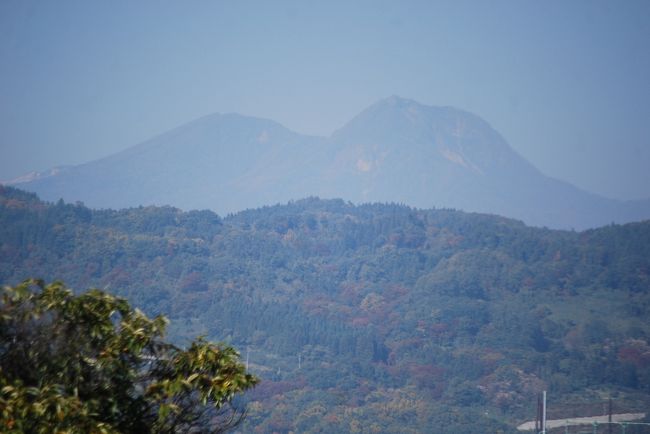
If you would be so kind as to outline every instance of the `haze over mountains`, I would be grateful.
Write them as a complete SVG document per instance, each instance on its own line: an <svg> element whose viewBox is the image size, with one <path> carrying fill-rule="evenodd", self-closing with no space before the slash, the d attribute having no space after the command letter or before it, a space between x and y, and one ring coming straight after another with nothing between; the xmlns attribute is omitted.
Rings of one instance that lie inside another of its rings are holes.
<svg viewBox="0 0 650 434"><path fill-rule="evenodd" d="M38 193L45 200L81 201L90 207L120 208L151 204L176 206L185 209L211 209L221 214L313 196L328 198L338 197L354 202L397 202L421 208L442 207L497 214L520 219L530 225L581 229L599 226L613 222L622 223L650 218L650 201L617 201L586 192L567 183L547 177L514 151L500 135L478 116L450 107L432 107L394 96L369 107L328 138L302 135L291 131L273 121L234 114L217 114L206 116L103 159L12 182L15 186Z"/></svg>

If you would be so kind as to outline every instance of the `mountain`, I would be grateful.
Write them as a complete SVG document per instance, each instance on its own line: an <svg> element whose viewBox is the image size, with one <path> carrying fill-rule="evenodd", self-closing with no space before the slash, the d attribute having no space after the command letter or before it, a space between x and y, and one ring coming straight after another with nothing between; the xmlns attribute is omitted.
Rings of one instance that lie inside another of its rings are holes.
<svg viewBox="0 0 650 434"><path fill-rule="evenodd" d="M601 414L611 396L615 414L646 412L650 403L650 222L616 225L580 232L532 228L509 218L447 210L420 210L393 204L353 205L342 200L304 199L285 205L252 209L222 218L209 211L184 212L170 207L147 207L119 210L92 210L78 204L44 203L33 194L0 185L0 284L15 284L29 276L64 280L72 289L103 288L124 297L150 315L163 314L171 318L170 339L181 345L197 335L233 344L263 381L248 397L248 416L241 432L359 433L516 433L518 424L534 418L538 391L549 390L549 419Z"/></svg>
<svg viewBox="0 0 650 434"><path fill-rule="evenodd" d="M172 204L184 208L216 208L223 212L270 201L274 202L284 198L276 197L270 189L254 189L241 183L240 178L251 172L270 179L273 183L285 169L282 160L283 155L300 155L319 140L293 133L275 122L232 114L217 114L201 118L111 156L85 164L68 168L58 174L13 184L34 191L51 200L62 198L73 201L82 201L93 207L116 208L153 204Z"/></svg>
<svg viewBox="0 0 650 434"><path fill-rule="evenodd" d="M394 96L378 102L365 110L328 138L299 135L272 121L231 114L206 116L109 157L40 177L14 182L16 186L37 193L46 200L81 201L92 207L115 208L143 205L171 205L186 209L210 209L223 214L263 205L284 202L310 196L338 197L355 202L395 202L423 208L442 207L498 214L520 219L531 225L582 229L617 222L637 221L650 217L650 200L625 202L603 198L544 175L514 151L501 136L478 116L450 107L432 107Z"/></svg>
<svg viewBox="0 0 650 434"><path fill-rule="evenodd" d="M609 223L642 220L650 217L650 201L625 202L607 199L581 190L569 184L547 177L514 151L503 138L482 119L470 113L449 107L429 107L407 99L391 97L368 108L331 137L338 144L337 153L329 168L330 177L322 185L335 187L326 190L324 196L342 196L355 202L378 201L393 201L423 208L446 207L497 214L520 219L529 224L557 228L572 228L581 229L600 226Z"/></svg>

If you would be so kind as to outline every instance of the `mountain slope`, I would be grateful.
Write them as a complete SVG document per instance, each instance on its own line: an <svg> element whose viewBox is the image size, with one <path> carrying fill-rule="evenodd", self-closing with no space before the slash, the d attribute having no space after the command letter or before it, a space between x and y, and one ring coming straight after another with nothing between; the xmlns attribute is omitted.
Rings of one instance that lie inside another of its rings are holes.
<svg viewBox="0 0 650 434"><path fill-rule="evenodd" d="M326 189L324 196L341 196L357 202L372 201L394 201L424 208L435 206L499 214L520 219L531 225L580 229L599 226L607 223L639 220L650 217L650 202L625 203L607 199L580 190L568 184L545 176L513 150L501 136L484 121L475 115L449 107L430 107L398 97L391 97L370 107L333 135L333 139L338 145L338 151L329 168L329 178L323 185L336 187Z"/></svg>
<svg viewBox="0 0 650 434"><path fill-rule="evenodd" d="M419 210L397 205L352 205L341 200L302 200L286 205L249 210L221 219L213 213L151 207L114 211L89 209L79 205L45 204L31 194L0 186L0 283L14 284L28 276L63 280L74 288L100 287L130 298L131 303L153 314L163 313L172 319L171 336L177 343L200 334L230 342L249 356L251 369L263 379L251 396L245 432L356 432L413 433L515 433L517 424L534 417L537 392L550 390L549 418L586 416L602 410L602 396L614 396L615 413L647 411L650 398L650 221L577 232L532 228L502 217L445 210Z"/></svg>
<svg viewBox="0 0 650 434"><path fill-rule="evenodd" d="M47 199L54 200L62 197L68 200L82 201L92 207L115 208L155 204L161 205L170 204L188 209L195 208L213 208L226 211L254 205L261 200L278 201L269 191L262 192L249 188L249 195L240 179L246 177L249 172L262 172L272 182L283 175L282 156L300 154L312 144L309 137L300 136L271 121L232 114L207 116L175 129L111 156L85 164L68 168L57 175L41 178L20 186L37 192ZM269 162L265 168L258 167L265 162Z"/></svg>
<svg viewBox="0 0 650 434"><path fill-rule="evenodd" d="M650 217L650 201L625 202L606 199L545 176L510 148L503 138L478 116L449 107L431 107L398 97L391 97L370 106L329 138L304 136L290 131L275 122L232 114L207 116L110 157L16 184L49 200L82 201L92 207L111 208L155 204L168 204L186 209L206 208L224 214L252 207L283 202L309 196L340 197L358 203L376 201L404 203L419 207L447 207L498 214L521 219L531 225L581 229L616 222L635 221Z"/></svg>

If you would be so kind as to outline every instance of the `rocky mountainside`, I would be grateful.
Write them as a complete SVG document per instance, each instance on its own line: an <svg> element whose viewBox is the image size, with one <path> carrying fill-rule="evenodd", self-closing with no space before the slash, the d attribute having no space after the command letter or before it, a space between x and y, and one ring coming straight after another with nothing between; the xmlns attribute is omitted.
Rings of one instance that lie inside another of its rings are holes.
<svg viewBox="0 0 650 434"><path fill-rule="evenodd" d="M622 223L650 218L650 201L625 202L607 199L581 190L567 183L547 177L514 151L500 135L478 116L454 108L425 106L414 101L392 96L369 107L328 138L299 135L272 121L232 114L206 116L109 157L88 163L17 181L14 185L37 193L46 200L83 201L88 207L119 208L142 205L171 205L186 209L211 209L221 214L313 196L344 199L355 202L395 202L423 208L438 207L492 213L520 219L531 225L581 229L617 222Z"/></svg>

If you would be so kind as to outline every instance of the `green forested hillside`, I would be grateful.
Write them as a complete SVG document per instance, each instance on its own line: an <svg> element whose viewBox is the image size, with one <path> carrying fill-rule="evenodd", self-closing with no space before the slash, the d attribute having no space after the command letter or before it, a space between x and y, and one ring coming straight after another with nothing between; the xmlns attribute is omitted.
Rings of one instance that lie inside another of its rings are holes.
<svg viewBox="0 0 650 434"><path fill-rule="evenodd" d="M285 205L250 210L222 218L208 211L183 212L169 207L148 207L118 211L86 209L82 204L45 204L32 194L0 186L0 282L14 284L29 276L63 280L72 288L100 287L124 296L149 314L166 314L172 321L172 338L181 343L199 334L236 345L262 382L248 397L249 411L244 432L514 432L517 423L534 418L536 392L549 390L551 414L571 411L570 403L588 406L611 394L621 412L647 409L650 394L650 221L581 232L556 231L526 227L523 223L499 217L446 210L418 210L398 205L352 205L339 200L306 199Z"/></svg>

